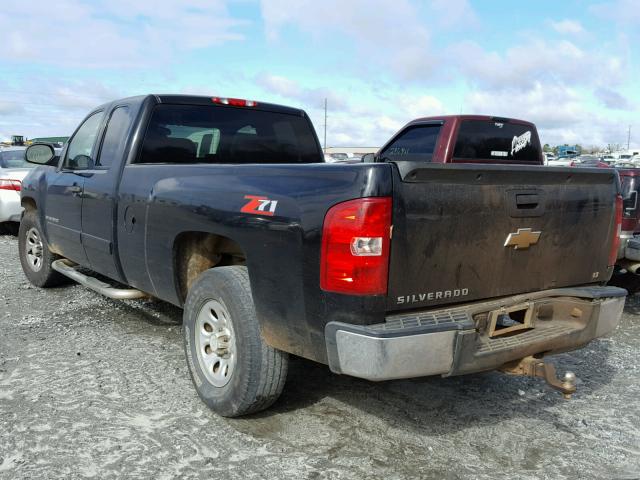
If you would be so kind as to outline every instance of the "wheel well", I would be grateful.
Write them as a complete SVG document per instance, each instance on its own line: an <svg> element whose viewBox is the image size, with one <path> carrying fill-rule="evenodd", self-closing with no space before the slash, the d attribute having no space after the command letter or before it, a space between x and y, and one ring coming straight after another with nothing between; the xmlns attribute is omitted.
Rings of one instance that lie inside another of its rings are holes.
<svg viewBox="0 0 640 480"><path fill-rule="evenodd" d="M246 265L246 255L238 243L224 236L203 232L186 232L179 234L174 243L174 265L176 274L178 294L183 304L191 286L201 273L213 267L233 265Z"/></svg>
<svg viewBox="0 0 640 480"><path fill-rule="evenodd" d="M35 201L32 198L28 197L24 197L26 198L22 198L21 203L22 207L26 210L36 210L37 208Z"/></svg>

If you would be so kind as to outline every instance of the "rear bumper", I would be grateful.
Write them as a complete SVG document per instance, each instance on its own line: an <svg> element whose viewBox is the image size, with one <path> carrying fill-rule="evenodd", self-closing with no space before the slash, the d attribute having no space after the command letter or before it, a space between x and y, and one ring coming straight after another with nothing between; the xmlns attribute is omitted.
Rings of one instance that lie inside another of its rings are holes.
<svg viewBox="0 0 640 480"><path fill-rule="evenodd" d="M335 372L376 381L434 375L450 376L495 369L508 362L541 353L556 353L575 349L614 330L621 317L627 291L616 287L582 287L551 290L481 302L446 309L389 316L384 323L375 325L354 325L331 321L326 325L325 332L330 370ZM531 310L532 328L510 336L490 337L487 322L490 313L515 306L523 306Z"/></svg>
<svg viewBox="0 0 640 480"><path fill-rule="evenodd" d="M12 190L0 190L0 223L10 221L20 222L20 219L22 210L21 203L20 193Z"/></svg>

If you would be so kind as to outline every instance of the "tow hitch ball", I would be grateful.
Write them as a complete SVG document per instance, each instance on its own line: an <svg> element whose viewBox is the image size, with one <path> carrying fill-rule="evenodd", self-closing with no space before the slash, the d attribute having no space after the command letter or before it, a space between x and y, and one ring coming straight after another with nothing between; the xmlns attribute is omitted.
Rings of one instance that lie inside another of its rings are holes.
<svg viewBox="0 0 640 480"><path fill-rule="evenodd" d="M520 360L506 364L499 369L507 374L542 378L553 388L560 391L563 395L565 399L570 399L572 394L576 392L576 375L572 372L566 372L561 380L556 375L555 366L550 363L546 363L541 359L529 356Z"/></svg>

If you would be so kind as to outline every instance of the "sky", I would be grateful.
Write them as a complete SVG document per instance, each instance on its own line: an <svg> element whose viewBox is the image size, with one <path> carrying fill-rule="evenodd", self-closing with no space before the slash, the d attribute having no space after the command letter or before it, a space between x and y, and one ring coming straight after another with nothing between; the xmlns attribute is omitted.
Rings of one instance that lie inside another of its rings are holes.
<svg viewBox="0 0 640 480"><path fill-rule="evenodd" d="M116 98L149 93L183 93L244 98L306 109L323 143L325 98L328 106L327 146L379 146L411 119L431 115L469 113L520 118L536 122L543 143L600 146L617 143L626 147L629 126L632 147L640 147L640 3L636 0L557 1L457 0L65 0L2 0L0 7L0 140L17 133L29 137L70 135L91 108Z"/></svg>

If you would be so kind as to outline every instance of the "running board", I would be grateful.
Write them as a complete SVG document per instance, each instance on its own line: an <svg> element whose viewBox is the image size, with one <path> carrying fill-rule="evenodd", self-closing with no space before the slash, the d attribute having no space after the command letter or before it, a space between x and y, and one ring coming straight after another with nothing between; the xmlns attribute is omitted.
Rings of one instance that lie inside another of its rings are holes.
<svg viewBox="0 0 640 480"><path fill-rule="evenodd" d="M76 264L66 259L62 259L52 262L52 268L56 271L84 286L101 294L109 298L120 300L127 299L137 299L149 297L149 295L139 290L133 289L122 289L114 287L93 277L88 276L76 270Z"/></svg>

